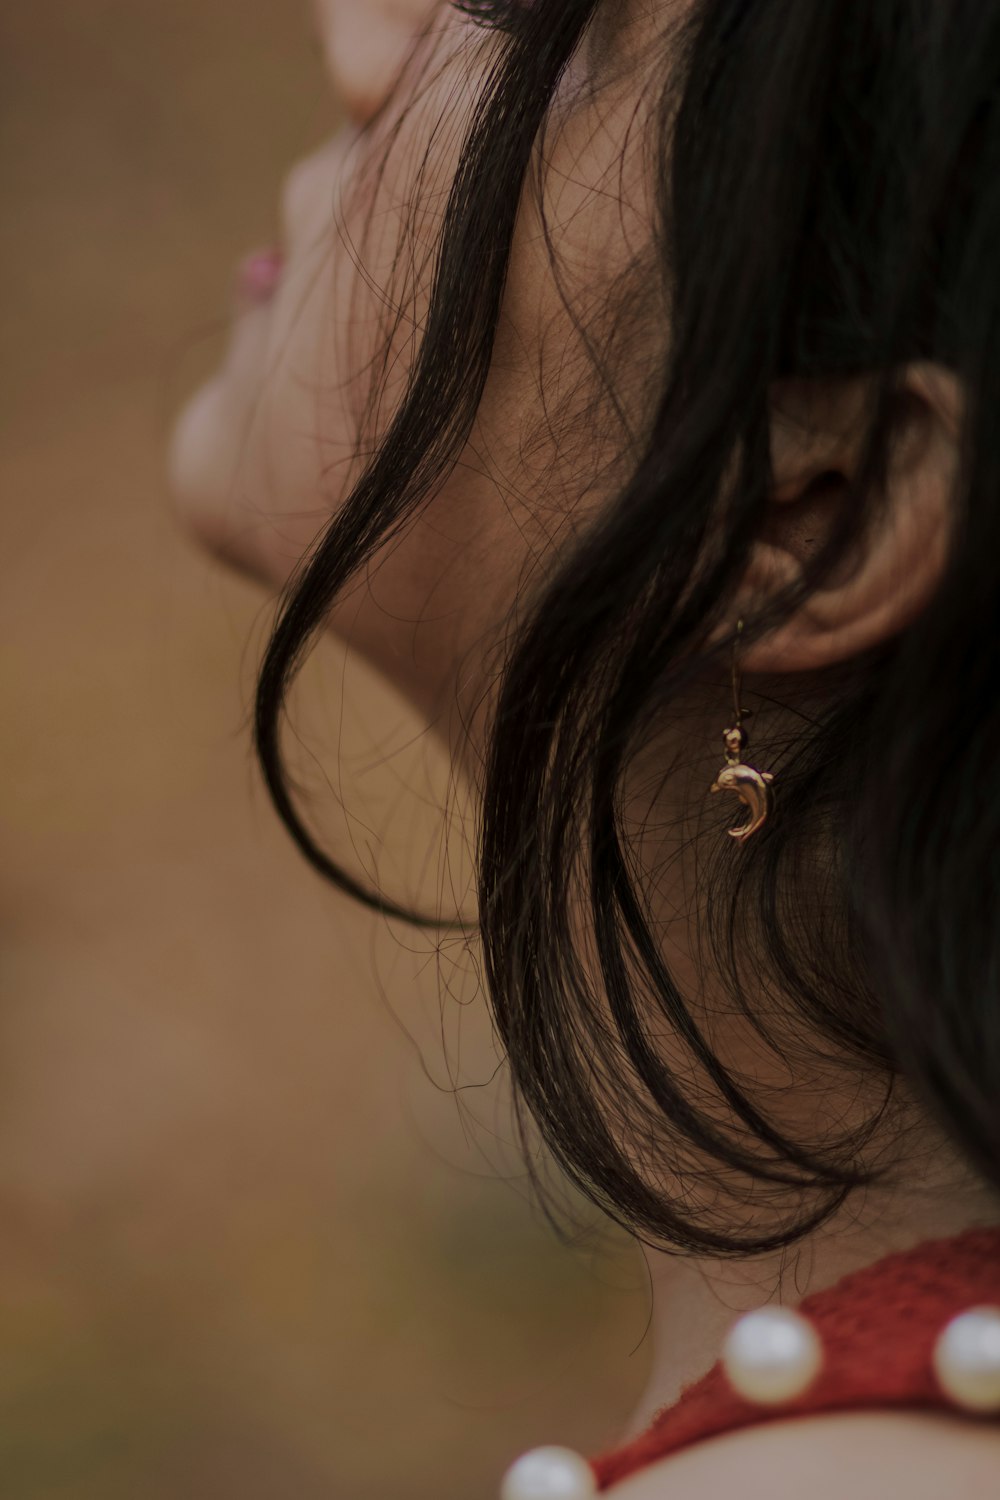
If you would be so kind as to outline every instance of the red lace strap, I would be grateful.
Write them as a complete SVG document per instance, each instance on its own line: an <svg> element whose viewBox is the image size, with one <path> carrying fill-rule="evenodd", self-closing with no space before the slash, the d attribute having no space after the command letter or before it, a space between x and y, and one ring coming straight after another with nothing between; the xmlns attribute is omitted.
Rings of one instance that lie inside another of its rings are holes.
<svg viewBox="0 0 1000 1500"><path fill-rule="evenodd" d="M823 1342L824 1367L806 1393L780 1406L757 1406L734 1392L719 1362L701 1379L685 1389L677 1403L661 1412L647 1431L627 1445L593 1460L600 1490L682 1448L721 1433L793 1415L863 1408L955 1408L937 1383L931 1358L940 1330L957 1314L979 1304L1000 1304L1000 1227L968 1230L952 1238L925 1242L910 1250L895 1253L802 1300L797 1310L810 1319Z"/></svg>

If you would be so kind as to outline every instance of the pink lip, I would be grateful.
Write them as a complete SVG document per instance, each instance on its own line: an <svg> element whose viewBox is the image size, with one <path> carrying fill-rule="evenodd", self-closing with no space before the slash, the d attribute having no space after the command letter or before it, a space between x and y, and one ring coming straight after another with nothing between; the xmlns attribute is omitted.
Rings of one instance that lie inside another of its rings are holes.
<svg viewBox="0 0 1000 1500"><path fill-rule="evenodd" d="M253 253L240 264L237 274L237 290L241 300L251 304L260 304L268 302L274 294L280 282L286 258L278 248Z"/></svg>

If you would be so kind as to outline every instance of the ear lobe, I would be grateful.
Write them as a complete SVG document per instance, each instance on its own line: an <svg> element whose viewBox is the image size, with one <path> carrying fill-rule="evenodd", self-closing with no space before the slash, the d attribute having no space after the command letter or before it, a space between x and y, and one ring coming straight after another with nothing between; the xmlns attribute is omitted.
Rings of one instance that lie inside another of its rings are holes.
<svg viewBox="0 0 1000 1500"><path fill-rule="evenodd" d="M766 672L814 672L860 655L902 631L927 604L939 582L946 561L963 410L961 387L956 377L942 366L921 363L907 366L901 386L901 417L894 433L885 494L871 497L872 522L857 553L816 589L792 617L745 649L745 670ZM774 594L801 578L808 558L819 550L837 519L857 468L873 381L867 377L796 392L787 382L776 396L772 433L773 486L767 527L755 547L736 607L741 613L754 613Z"/></svg>

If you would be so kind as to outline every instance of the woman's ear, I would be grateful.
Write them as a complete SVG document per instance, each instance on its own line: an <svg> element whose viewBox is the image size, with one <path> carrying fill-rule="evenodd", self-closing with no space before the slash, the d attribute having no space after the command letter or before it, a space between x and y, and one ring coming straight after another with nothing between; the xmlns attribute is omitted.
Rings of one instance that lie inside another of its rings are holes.
<svg viewBox="0 0 1000 1500"><path fill-rule="evenodd" d="M961 386L953 373L934 363L914 363L904 370L884 494L871 497L873 521L849 562L839 566L786 622L745 648L744 668L762 672L812 672L862 654L898 633L924 608L938 585L946 558L963 414ZM739 600L749 614L780 589L800 578L805 565L822 547L837 519L858 466L873 381L871 377L822 381L785 381L773 392L771 436L773 485L765 530L755 546Z"/></svg>

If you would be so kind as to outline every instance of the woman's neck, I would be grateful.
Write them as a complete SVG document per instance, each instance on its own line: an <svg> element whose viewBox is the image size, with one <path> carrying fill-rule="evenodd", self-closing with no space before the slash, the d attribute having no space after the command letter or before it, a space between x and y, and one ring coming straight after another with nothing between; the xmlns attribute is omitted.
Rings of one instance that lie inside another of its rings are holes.
<svg viewBox="0 0 1000 1500"><path fill-rule="evenodd" d="M941 1182L915 1190L872 1193L863 1211L847 1206L835 1219L791 1249L776 1254L739 1261L722 1262L680 1257L646 1249L653 1301L650 1335L654 1342L654 1357L647 1387L623 1437L626 1441L646 1429L658 1411L676 1402L683 1388L704 1375L717 1362L727 1328L742 1314L769 1303L793 1305L891 1253L912 1248L924 1240L946 1238L975 1226L1000 1225L1000 1199L985 1187L968 1180L959 1184Z"/></svg>

